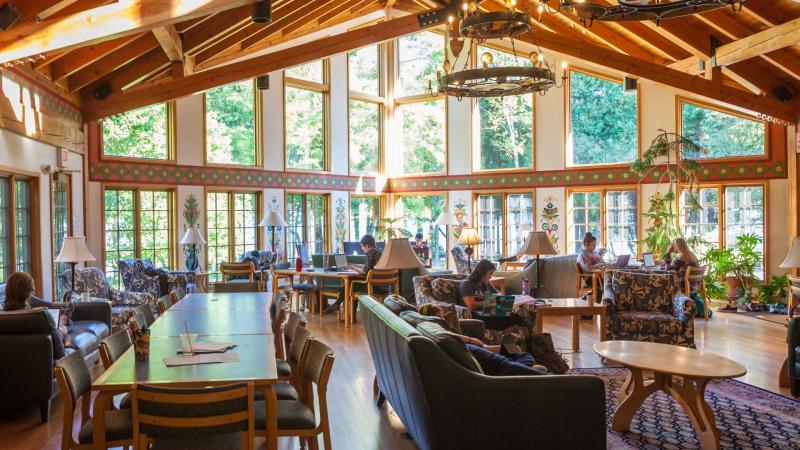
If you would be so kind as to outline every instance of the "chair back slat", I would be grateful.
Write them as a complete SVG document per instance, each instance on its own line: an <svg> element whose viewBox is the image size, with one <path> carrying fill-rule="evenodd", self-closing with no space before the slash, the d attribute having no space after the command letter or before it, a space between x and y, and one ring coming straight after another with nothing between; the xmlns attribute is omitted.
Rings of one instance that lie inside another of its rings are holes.
<svg viewBox="0 0 800 450"><path fill-rule="evenodd" d="M238 277L247 276L248 281L253 282L255 278L255 267L253 263L249 261L244 262L226 262L220 264L220 269L222 276L222 281L225 282L229 281L233 277Z"/></svg>
<svg viewBox="0 0 800 450"><path fill-rule="evenodd" d="M127 349L131 347L132 343L129 333L125 331L119 331L103 339L100 343L100 354L103 365L105 369L108 369Z"/></svg>
<svg viewBox="0 0 800 450"><path fill-rule="evenodd" d="M162 314L166 312L166 311L173 306L171 295L167 295L160 297L157 302L157 307L159 311L159 314Z"/></svg>
<svg viewBox="0 0 800 450"><path fill-rule="evenodd" d="M374 284L388 284L397 282L399 279L399 275L397 270L371 269L367 276L367 283Z"/></svg>
<svg viewBox="0 0 800 450"><path fill-rule="evenodd" d="M305 359L303 362L303 376L306 380L316 384L324 390L327 385L333 362L335 356L333 350L325 344L316 340L308 340L306 344Z"/></svg>
<svg viewBox="0 0 800 450"><path fill-rule="evenodd" d="M152 308L150 304L143 304L134 308L134 314L140 314L143 316L146 327L150 327L155 320L155 316L153 312Z"/></svg>
<svg viewBox="0 0 800 450"><path fill-rule="evenodd" d="M213 284L213 293L233 293L256 292L260 292L260 286L258 282L218 282Z"/></svg>
<svg viewBox="0 0 800 450"><path fill-rule="evenodd" d="M294 338L289 349L289 362L292 364L299 364L302 359L307 342L314 339L313 334L305 328L301 327L297 327Z"/></svg>
<svg viewBox="0 0 800 450"><path fill-rule="evenodd" d="M135 313L129 320L128 324L130 330L134 333L138 331L143 329L148 328L143 314L139 313Z"/></svg>
<svg viewBox="0 0 800 450"><path fill-rule="evenodd" d="M179 287L170 292L170 297L173 304L177 303L186 296L186 289L182 287Z"/></svg>
<svg viewBox="0 0 800 450"><path fill-rule="evenodd" d="M69 395L73 406L81 397L90 392L92 379L89 370L86 365L83 354L81 350L76 350L56 362L56 368L62 379L59 383L60 387L65 388ZM61 386L61 381L63 381L63 386Z"/></svg>

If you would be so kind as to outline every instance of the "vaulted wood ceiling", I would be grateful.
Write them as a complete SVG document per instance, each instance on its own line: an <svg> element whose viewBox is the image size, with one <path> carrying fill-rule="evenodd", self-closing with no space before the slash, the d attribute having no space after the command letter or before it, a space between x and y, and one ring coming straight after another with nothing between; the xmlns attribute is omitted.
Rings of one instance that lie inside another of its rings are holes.
<svg viewBox="0 0 800 450"><path fill-rule="evenodd" d="M206 89L222 78L209 76L225 64L257 56L269 47L382 10L388 11L380 20L447 7L450 2L429 0L273 0L272 23L258 24L251 22L252 0L0 0L15 6L22 15L10 29L0 33L0 64L25 64L68 90L81 96L87 118L97 118L116 109L99 106L95 94L102 87L109 91L107 101L135 106L132 96L178 85L182 93L197 80L197 90ZM650 22L596 22L588 29L567 13L545 14L538 29L523 39L549 49L585 58L590 51L617 62L612 67L640 76L662 66L661 82L666 76L680 80L671 85L685 89L696 83L705 94L719 92L718 98L745 107L786 120L796 120L800 96L800 2L789 0L748 0L740 13L727 8L695 16L666 20L658 24ZM539 0L517 0L517 5L535 13ZM501 0L485 0L479 3L483 9L501 9ZM712 68L712 46L715 44L717 67ZM388 25L378 30L391 37ZM778 100L787 93L793 97L788 101ZM234 72L241 61L230 66Z"/></svg>

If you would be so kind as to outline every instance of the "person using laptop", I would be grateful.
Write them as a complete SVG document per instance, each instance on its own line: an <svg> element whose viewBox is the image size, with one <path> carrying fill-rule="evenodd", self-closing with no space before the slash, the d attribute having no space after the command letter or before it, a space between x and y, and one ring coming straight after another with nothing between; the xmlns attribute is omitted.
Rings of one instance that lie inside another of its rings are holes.
<svg viewBox="0 0 800 450"><path fill-rule="evenodd" d="M583 273L589 273L596 269L603 268L607 266L602 257L602 253L597 250L597 238L590 232L586 232L583 239L583 248L577 258L577 262L580 268ZM591 285L591 279L587 278L586 281L590 287Z"/></svg>
<svg viewBox="0 0 800 450"><path fill-rule="evenodd" d="M678 237L671 242L664 255L664 260L663 265L664 269L676 272L681 283L685 278L687 267L695 267L699 266L699 260L689 247L685 239ZM693 292L697 286L690 286Z"/></svg>
<svg viewBox="0 0 800 450"><path fill-rule="evenodd" d="M482 320L485 324L487 329L503 331L507 333L515 331L524 326L522 317L513 313L503 317L495 316L488 317L481 314L484 304L484 299L487 294L496 294L497 290L490 284L490 280L494 274L496 269L493 263L485 259L478 262L469 277L461 282L459 286L459 292L462 304L473 312L473 316Z"/></svg>
<svg viewBox="0 0 800 450"><path fill-rule="evenodd" d="M380 259L382 255L381 250L377 248L375 238L371 235L367 234L362 237L360 241L361 248L365 253L366 261L364 265L350 264L345 267L365 277L373 269ZM340 306L344 301L344 293L340 292L335 303L325 308L326 312L334 311L338 310ZM381 286L373 286L374 292L380 295L388 292ZM353 302L354 308L357 308L358 302ZM338 262L337 267L338 270Z"/></svg>

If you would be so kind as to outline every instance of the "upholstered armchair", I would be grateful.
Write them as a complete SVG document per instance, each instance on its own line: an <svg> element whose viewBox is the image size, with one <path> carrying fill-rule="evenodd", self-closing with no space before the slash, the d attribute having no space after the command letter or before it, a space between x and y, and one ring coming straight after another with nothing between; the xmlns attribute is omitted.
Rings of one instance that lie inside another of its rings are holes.
<svg viewBox="0 0 800 450"><path fill-rule="evenodd" d="M244 253L240 258L240 262L253 262L256 270L258 271L263 270L268 270L270 266L273 262L273 252L270 250L254 250L249 252Z"/></svg>
<svg viewBox="0 0 800 450"><path fill-rule="evenodd" d="M674 273L653 273L618 270L605 270L603 302L606 306L607 322L607 337L613 340L624 340L657 342L694 348L694 328L695 302L681 293L678 280Z"/></svg>
<svg viewBox="0 0 800 450"><path fill-rule="evenodd" d="M126 291L130 292L147 293L156 298L166 295L178 288L186 288L188 283L194 283L194 272L188 271L179 271L157 270L149 259L129 258L118 261L119 272ZM166 276L166 293L161 287L161 283L159 279L162 274Z"/></svg>
<svg viewBox="0 0 800 450"><path fill-rule="evenodd" d="M452 247L451 251L456 267L458 274L465 275L469 275L479 260L477 259L473 259L471 267L469 264L469 260L467 256L463 247L459 245Z"/></svg>
<svg viewBox="0 0 800 450"><path fill-rule="evenodd" d="M449 305L455 303L459 318L464 319L471 319L471 312L460 304L460 297L458 294L458 288L462 280L466 279L467 275L455 274L449 275L425 275L413 277L414 293L414 299L417 305L419 306L429 303Z"/></svg>

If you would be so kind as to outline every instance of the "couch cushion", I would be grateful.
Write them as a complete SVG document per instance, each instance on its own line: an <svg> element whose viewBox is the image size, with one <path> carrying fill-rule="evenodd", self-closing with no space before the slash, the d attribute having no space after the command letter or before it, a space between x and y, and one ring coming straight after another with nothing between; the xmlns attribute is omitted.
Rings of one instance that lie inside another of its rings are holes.
<svg viewBox="0 0 800 450"><path fill-rule="evenodd" d="M456 304L460 304L459 288L462 280L458 279L444 278L436 278L431 281L431 285L433 297L438 301Z"/></svg>
<svg viewBox="0 0 800 450"><path fill-rule="evenodd" d="M416 326L417 331L424 336L432 340L449 356L457 363L468 370L477 373L482 373L480 366L471 354L467 350L464 342L455 334L448 331L438 323L423 321Z"/></svg>
<svg viewBox="0 0 800 450"><path fill-rule="evenodd" d="M415 328L421 323L425 322L429 322L437 324L445 329L449 329L449 325L445 319L435 316L430 316L424 315L416 311L404 311L399 314L399 317L406 321L410 325Z"/></svg>
<svg viewBox="0 0 800 450"><path fill-rule="evenodd" d="M402 297L398 295L393 294L388 296L384 299L383 304L389 310L398 315L404 311L416 311L417 307L409 303Z"/></svg>
<svg viewBox="0 0 800 450"><path fill-rule="evenodd" d="M654 274L623 271L614 271L612 277L612 288L615 295L615 306L618 311L652 311L670 315L673 308L673 299L677 291L677 281L674 274Z"/></svg>
<svg viewBox="0 0 800 450"><path fill-rule="evenodd" d="M110 330L106 324L102 322L89 320L87 321L76 321L67 328L70 334L81 332L88 332L94 335L101 340L109 335Z"/></svg>
<svg viewBox="0 0 800 450"><path fill-rule="evenodd" d="M78 332L76 333L70 333L65 342L66 347L82 351L84 356L87 356L93 352L97 351L99 347L99 339L93 334L89 332Z"/></svg>
<svg viewBox="0 0 800 450"><path fill-rule="evenodd" d="M622 312L614 315L614 324L615 330L624 333L658 334L679 335L683 333L684 325L681 320L669 314L663 314L652 312Z"/></svg>

